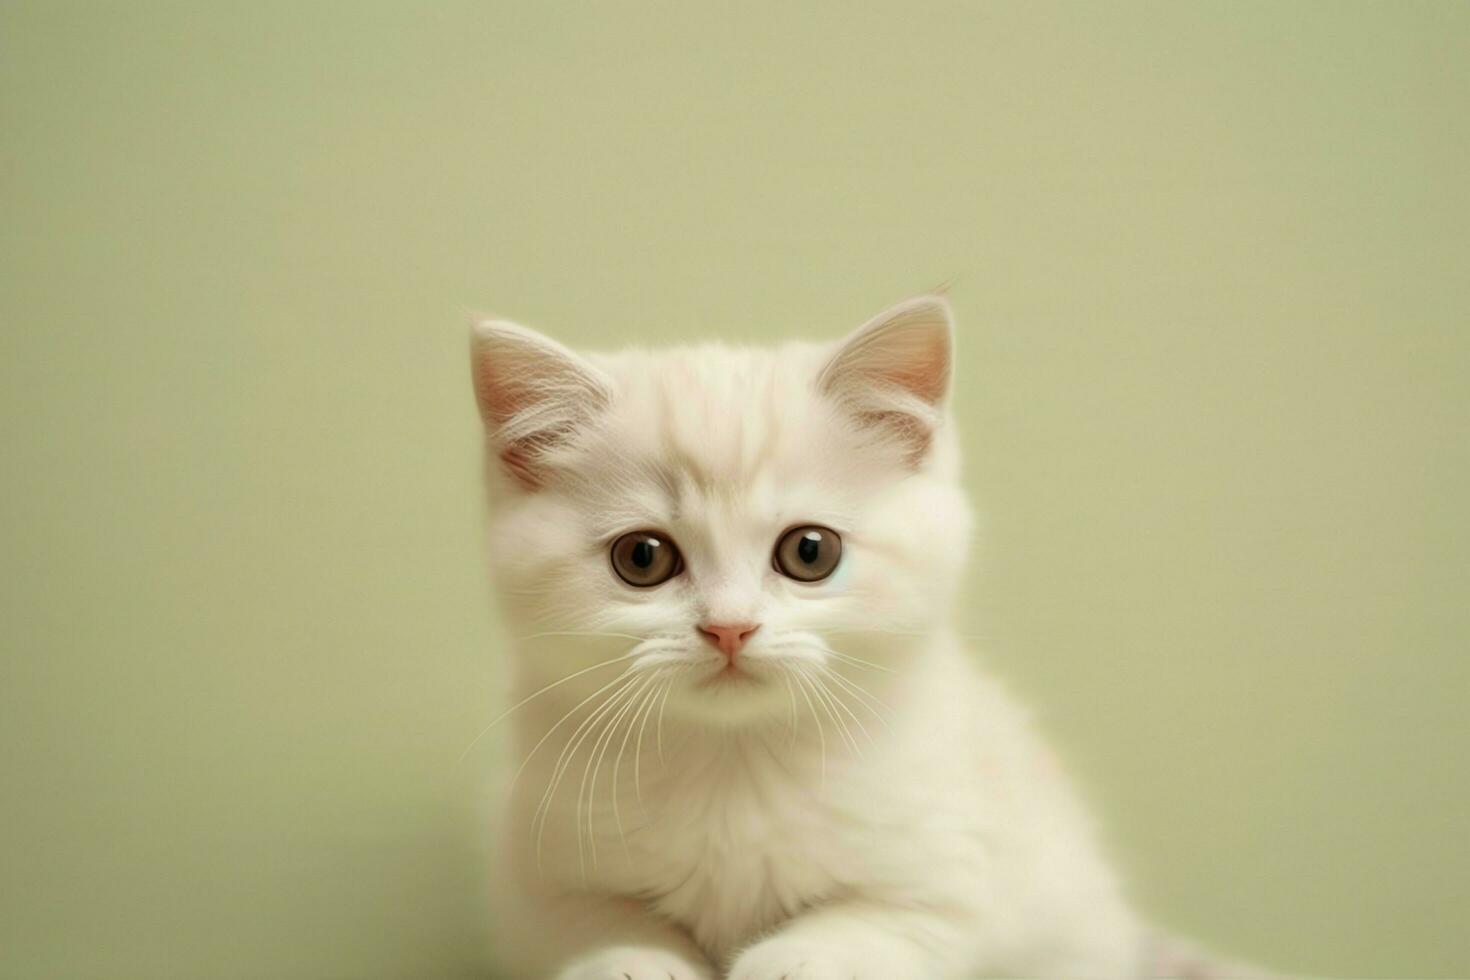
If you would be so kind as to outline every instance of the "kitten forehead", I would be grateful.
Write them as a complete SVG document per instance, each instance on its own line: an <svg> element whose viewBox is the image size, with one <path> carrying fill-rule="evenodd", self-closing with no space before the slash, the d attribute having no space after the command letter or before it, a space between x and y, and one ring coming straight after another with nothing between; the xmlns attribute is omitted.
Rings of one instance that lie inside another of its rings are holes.
<svg viewBox="0 0 1470 980"><path fill-rule="evenodd" d="M830 514L843 511L840 488L858 476L865 457L853 452L836 407L814 387L827 351L815 344L789 343L770 350L711 345L656 351L635 350L590 358L614 380L616 394L584 459L587 467L607 471L604 488L625 498L619 502L649 515L673 518L696 509L769 513L782 505L814 507Z"/></svg>
<svg viewBox="0 0 1470 980"><path fill-rule="evenodd" d="M764 350L713 345L588 356L613 382L613 399L570 462L567 490L582 502L582 513L597 538L641 525L671 527L687 520L733 527L766 525L783 520L825 520L835 526L845 525L858 506L857 489L893 475L882 459L857 452L839 409L813 385L828 352L818 345L794 343Z"/></svg>
<svg viewBox="0 0 1470 980"><path fill-rule="evenodd" d="M637 446L699 487L747 483L791 435L793 413L810 413L815 407L815 379L822 363L822 349L815 345L791 343L772 349L753 349L714 344L657 351L632 350L596 359L615 380L617 391L614 420L628 426Z"/></svg>

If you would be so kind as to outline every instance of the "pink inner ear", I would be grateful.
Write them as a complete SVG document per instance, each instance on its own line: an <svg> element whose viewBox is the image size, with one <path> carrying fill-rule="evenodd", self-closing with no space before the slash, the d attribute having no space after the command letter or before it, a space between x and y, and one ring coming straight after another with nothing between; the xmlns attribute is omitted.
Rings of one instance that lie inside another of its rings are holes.
<svg viewBox="0 0 1470 980"><path fill-rule="evenodd" d="M508 477L521 487L534 490L546 486L550 479L551 458L575 436L576 431L609 401L610 390L597 370L554 341L511 323L494 321L478 323L472 342L472 372L478 408L489 439L489 448Z"/></svg>
<svg viewBox="0 0 1470 980"><path fill-rule="evenodd" d="M857 417L864 426L883 428L896 433L908 444L904 459L911 467L917 467L927 454L934 437L933 431L910 415L894 411L859 412Z"/></svg>
<svg viewBox="0 0 1470 980"><path fill-rule="evenodd" d="M497 455L508 474L522 487L529 490L542 489L547 483L549 465L546 456L572 437L573 427L563 423L513 439L497 440L502 443Z"/></svg>
<svg viewBox="0 0 1470 980"><path fill-rule="evenodd" d="M867 323L845 341L822 375L823 386L829 390L844 388L860 397L862 387L899 388L931 405L937 405L947 392L951 362L949 318L947 307L938 299L928 298L903 304Z"/></svg>
<svg viewBox="0 0 1470 980"><path fill-rule="evenodd" d="M890 369L882 372L883 379L897 384L932 404L936 403L944 396L948 377L948 348L941 338L938 342L931 342L912 355L910 362L900 369Z"/></svg>
<svg viewBox="0 0 1470 980"><path fill-rule="evenodd" d="M481 417L487 424L502 425L527 404L526 392L507 371L499 371L489 364L478 364L477 368L475 392Z"/></svg>
<svg viewBox="0 0 1470 980"><path fill-rule="evenodd" d="M947 394L951 364L949 318L947 309L940 301L916 301L900 306L870 322L845 341L820 378L823 389L839 396L862 426L896 436L904 446L905 460L911 465L919 464L933 446L939 404Z"/></svg>
<svg viewBox="0 0 1470 980"><path fill-rule="evenodd" d="M513 443L500 450L499 458L510 476L523 487L529 490L540 489L543 485L532 463L531 456L525 450L524 443Z"/></svg>
<svg viewBox="0 0 1470 980"><path fill-rule="evenodd" d="M491 427L498 427L513 417L527 402L524 390L512 380L500 376L487 365L481 368L476 387L477 401L482 419ZM505 443L498 452L498 457L510 477L527 490L540 489L545 483L536 471L534 448L525 439Z"/></svg>

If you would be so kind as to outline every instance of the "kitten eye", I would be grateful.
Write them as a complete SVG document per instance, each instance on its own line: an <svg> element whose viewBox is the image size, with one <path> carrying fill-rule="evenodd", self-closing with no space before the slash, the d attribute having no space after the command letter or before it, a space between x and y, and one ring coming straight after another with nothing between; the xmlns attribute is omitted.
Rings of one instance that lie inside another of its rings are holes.
<svg viewBox="0 0 1470 980"><path fill-rule="evenodd" d="M804 582L816 582L832 574L839 562L842 551L841 539L836 532L824 527L813 525L804 525L789 530L778 540L773 557L773 563L777 571L791 578Z"/></svg>
<svg viewBox="0 0 1470 980"><path fill-rule="evenodd" d="M676 547L669 538L657 532L637 531L620 536L613 544L611 550L611 562L616 573L624 582L635 587L646 588L661 584L676 575L682 568L682 559Z"/></svg>

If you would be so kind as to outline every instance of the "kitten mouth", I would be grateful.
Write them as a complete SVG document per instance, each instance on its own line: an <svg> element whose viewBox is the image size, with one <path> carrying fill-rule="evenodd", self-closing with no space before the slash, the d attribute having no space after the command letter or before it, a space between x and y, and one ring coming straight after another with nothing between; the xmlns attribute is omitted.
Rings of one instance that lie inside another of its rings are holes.
<svg viewBox="0 0 1470 980"><path fill-rule="evenodd" d="M752 684L760 682L757 678L745 669L733 662L729 662L712 674L700 681L700 687L715 687Z"/></svg>

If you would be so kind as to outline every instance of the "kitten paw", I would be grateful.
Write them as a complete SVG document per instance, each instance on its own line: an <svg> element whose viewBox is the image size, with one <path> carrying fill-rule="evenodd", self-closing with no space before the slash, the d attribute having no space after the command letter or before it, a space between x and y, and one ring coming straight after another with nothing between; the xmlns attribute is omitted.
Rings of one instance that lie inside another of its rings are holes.
<svg viewBox="0 0 1470 980"><path fill-rule="evenodd" d="M707 969L692 964L672 953L661 949L629 946L612 948L599 951L577 960L558 974L558 980L710 980L711 974Z"/></svg>
<svg viewBox="0 0 1470 980"><path fill-rule="evenodd" d="M778 939L774 939L755 946L739 957L729 975L729 980L852 980L862 975L842 961L839 955L814 945Z"/></svg>

